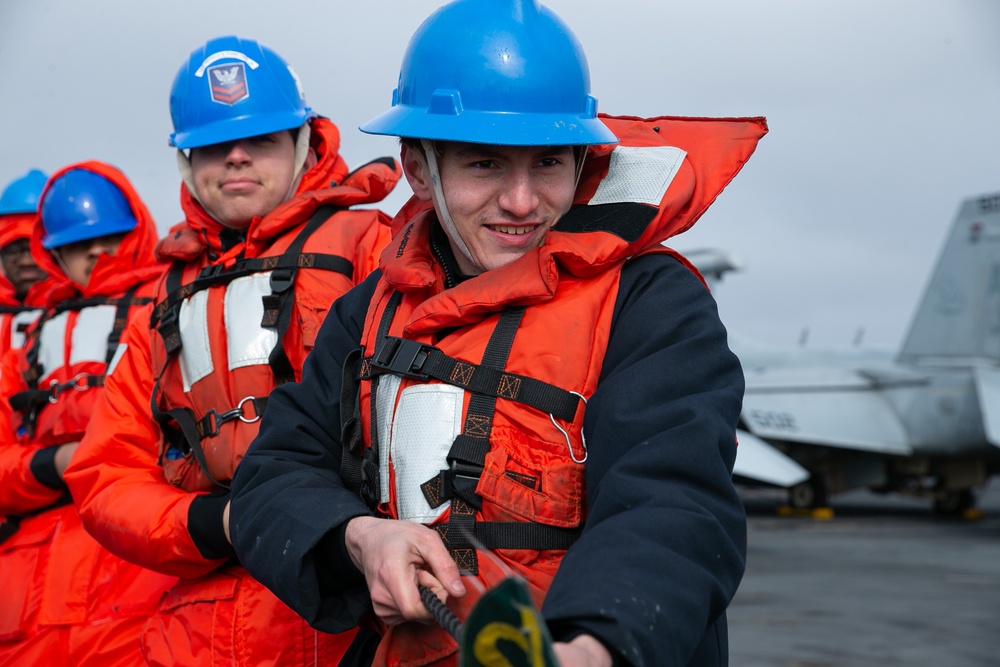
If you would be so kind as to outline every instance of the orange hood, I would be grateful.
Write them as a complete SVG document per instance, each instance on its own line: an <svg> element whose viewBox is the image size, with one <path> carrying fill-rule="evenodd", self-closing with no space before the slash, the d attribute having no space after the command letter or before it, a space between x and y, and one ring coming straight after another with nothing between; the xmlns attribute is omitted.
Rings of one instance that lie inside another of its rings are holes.
<svg viewBox="0 0 1000 667"><path fill-rule="evenodd" d="M155 260L154 250L157 240L157 231L152 215L126 176L118 169L106 163L98 161L86 161L67 166L53 174L43 190L40 202L44 197L54 180L66 172L77 169L87 170L106 178L119 188L128 201L137 222L136 227L126 234L115 255L102 255L97 261L87 286L82 287L69 279L50 251L41 246L44 228L40 223L33 226L31 240L31 251L39 266L49 274L52 284L45 295L44 304L50 307L68 298L117 295L134 286L151 280L159 275L164 267Z"/></svg>
<svg viewBox="0 0 1000 667"><path fill-rule="evenodd" d="M0 215L0 248L16 240L24 238L30 238L38 216L34 213L12 213L14 214Z"/></svg>
<svg viewBox="0 0 1000 667"><path fill-rule="evenodd" d="M666 117L648 118L600 116L621 142L617 145L590 146L572 207L547 234L543 243L510 263L470 279L422 304L413 315L412 331L441 326L442 321L453 327L479 318L483 312L494 312L509 304L528 305L553 299L562 274L585 278L599 274L637 254L662 250L661 242L690 228L745 164L768 129L764 118L691 118ZM437 215L428 203L412 198L393 219L393 240L379 258L384 278L395 288L403 292L429 288L440 280L427 240ZM617 179L611 193L605 191L615 149L619 149L618 160L658 160L656 170L631 167L630 174L637 171L656 181L650 174L659 175L661 188ZM639 191L656 194L652 199L634 196ZM662 166L672 160L673 169Z"/></svg>

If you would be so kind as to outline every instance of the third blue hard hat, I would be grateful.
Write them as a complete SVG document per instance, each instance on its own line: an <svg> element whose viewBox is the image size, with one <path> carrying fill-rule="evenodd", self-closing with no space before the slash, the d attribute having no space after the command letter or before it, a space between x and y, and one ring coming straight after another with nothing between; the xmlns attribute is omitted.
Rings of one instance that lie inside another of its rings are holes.
<svg viewBox="0 0 1000 667"><path fill-rule="evenodd" d="M360 127L363 132L413 138L507 145L575 145L617 143L617 139L597 117L597 101L590 93L589 69L582 47L573 33L555 13L534 0L457 0L436 11L417 29L405 53L391 109Z"/></svg>
<svg viewBox="0 0 1000 667"><path fill-rule="evenodd" d="M4 215L24 213L34 213L37 209L39 197L48 179L45 173L37 169L32 169L23 176L11 181L0 196L0 215Z"/></svg>
<svg viewBox="0 0 1000 667"><path fill-rule="evenodd" d="M170 137L171 145L184 149L210 145L299 127L316 114L306 105L304 94L297 76L285 60L272 50L253 40L232 36L214 38L192 53L176 75L170 95L170 110L175 132Z"/></svg>
<svg viewBox="0 0 1000 667"><path fill-rule="evenodd" d="M126 197L114 183L99 174L83 169L72 169L56 177L45 192L40 209L41 222L45 231L42 241L42 247L49 249L84 240L131 231L137 224L134 212Z"/></svg>

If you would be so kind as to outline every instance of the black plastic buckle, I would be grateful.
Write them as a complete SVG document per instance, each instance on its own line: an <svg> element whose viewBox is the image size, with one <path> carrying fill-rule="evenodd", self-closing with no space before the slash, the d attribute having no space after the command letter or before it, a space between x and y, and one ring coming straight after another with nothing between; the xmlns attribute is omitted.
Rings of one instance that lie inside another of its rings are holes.
<svg viewBox="0 0 1000 667"><path fill-rule="evenodd" d="M161 331L166 328L177 325L179 318L179 314L181 303L182 302L178 301L173 303L163 302L165 306L160 313L157 325L157 329Z"/></svg>
<svg viewBox="0 0 1000 667"><path fill-rule="evenodd" d="M170 301L165 299L165 300L158 302L154 307L152 317L158 327L164 320L165 318L170 317L176 320L177 314L172 312L172 305Z"/></svg>
<svg viewBox="0 0 1000 667"><path fill-rule="evenodd" d="M270 287L273 294L282 294L292 287L294 283L295 271L291 269L276 269L271 273L270 280Z"/></svg>
<svg viewBox="0 0 1000 667"><path fill-rule="evenodd" d="M159 322L156 327L156 331L158 332L164 343L166 354L171 355L182 347L180 335L179 318L179 313L181 305L179 300L166 310L160 318Z"/></svg>
<svg viewBox="0 0 1000 667"><path fill-rule="evenodd" d="M212 407L197 423L197 429L201 438L216 437L220 432L219 427L225 423L242 417L242 404L225 412L220 413Z"/></svg>
<svg viewBox="0 0 1000 667"><path fill-rule="evenodd" d="M211 264L207 265L201 269L198 275L198 280L207 279L211 279L216 277L226 270L226 267L224 263L219 263L215 264Z"/></svg>
<svg viewBox="0 0 1000 667"><path fill-rule="evenodd" d="M452 461L449 468L439 472L440 488L440 501L452 500L463 491L474 490L480 478L483 468L480 466ZM464 500L471 494L467 494L461 496Z"/></svg>
<svg viewBox="0 0 1000 667"><path fill-rule="evenodd" d="M406 339L386 335L377 355L372 360L372 366L378 370L406 377L420 379L429 379L429 375L421 372L431 352L437 351L437 348Z"/></svg>

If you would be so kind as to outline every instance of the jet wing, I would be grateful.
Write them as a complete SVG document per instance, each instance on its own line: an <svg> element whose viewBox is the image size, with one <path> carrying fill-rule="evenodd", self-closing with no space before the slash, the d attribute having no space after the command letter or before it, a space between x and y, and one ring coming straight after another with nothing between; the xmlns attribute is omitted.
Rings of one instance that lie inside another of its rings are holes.
<svg viewBox="0 0 1000 667"><path fill-rule="evenodd" d="M737 430L738 448L733 474L734 476L785 488L789 488L808 479L811 473L790 458L759 438L743 430Z"/></svg>
<svg viewBox="0 0 1000 667"><path fill-rule="evenodd" d="M896 455L910 455L912 451L903 423L883 392L890 387L897 389L922 382L918 376L895 376L890 378L876 372L843 368L794 368L750 371L746 374L747 384L742 417L752 433L760 438L780 440Z"/></svg>
<svg viewBox="0 0 1000 667"><path fill-rule="evenodd" d="M992 367L974 367L973 371L980 410L983 417L983 425L987 440L993 445L1000 447L1000 368Z"/></svg>

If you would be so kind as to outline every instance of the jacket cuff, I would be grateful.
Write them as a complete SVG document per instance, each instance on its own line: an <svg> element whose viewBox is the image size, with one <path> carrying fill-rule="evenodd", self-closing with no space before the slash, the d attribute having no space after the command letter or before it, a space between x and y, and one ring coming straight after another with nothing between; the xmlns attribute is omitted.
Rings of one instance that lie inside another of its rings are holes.
<svg viewBox="0 0 1000 667"><path fill-rule="evenodd" d="M574 623L560 622L548 624L552 641L569 642L576 637L585 634L597 639L610 653L612 660L612 667L628 667L632 664L627 662L620 652L605 635L609 632L615 633L613 629L598 621L592 625L584 621Z"/></svg>
<svg viewBox="0 0 1000 667"><path fill-rule="evenodd" d="M354 564L347 550L345 537L347 521L336 529L326 534L319 542L316 549L316 574L321 591L330 593L344 591L353 584L364 580L364 575Z"/></svg>
<svg viewBox="0 0 1000 667"><path fill-rule="evenodd" d="M57 471L54 460L60 446L56 445L43 448L36 452L32 458L29 465L30 471L37 481L43 485L51 489L61 491L68 491L68 488L64 481Z"/></svg>
<svg viewBox="0 0 1000 667"><path fill-rule="evenodd" d="M235 550L225 537L223 518L224 509L230 498L229 490L221 490L209 494L197 496L190 504L188 512L188 531L193 542L203 557L210 560L235 558Z"/></svg>

